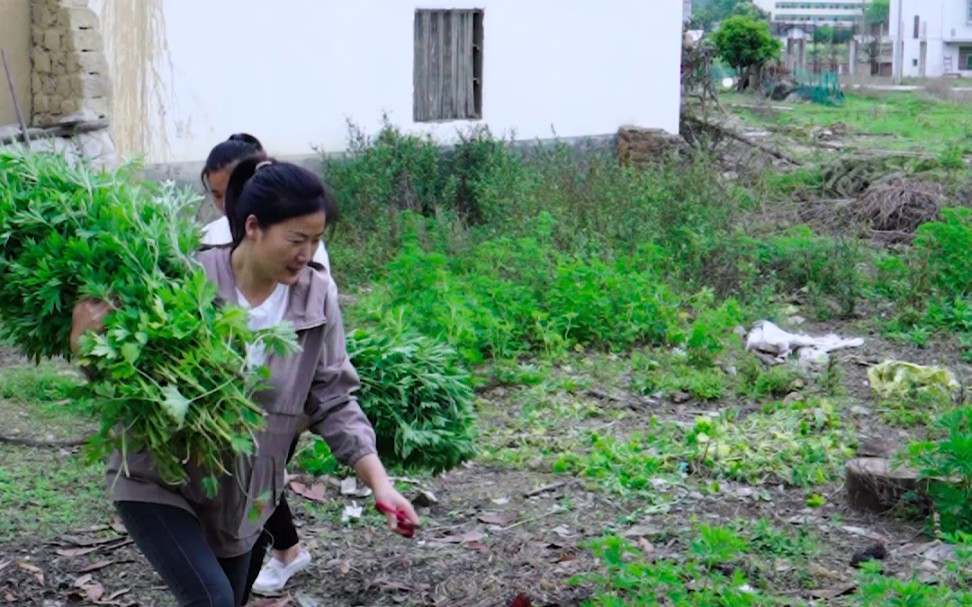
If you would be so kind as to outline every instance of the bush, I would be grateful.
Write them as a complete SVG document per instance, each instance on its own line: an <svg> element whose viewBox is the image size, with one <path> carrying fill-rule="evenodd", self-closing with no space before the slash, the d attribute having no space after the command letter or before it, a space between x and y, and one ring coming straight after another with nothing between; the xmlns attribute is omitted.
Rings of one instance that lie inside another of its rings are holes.
<svg viewBox="0 0 972 607"><path fill-rule="evenodd" d="M972 210L963 208L942 209L942 221L924 223L918 228L912 249L899 256L892 256L882 261L878 269L877 289L880 294L901 304L897 318L890 328L894 331L905 333L920 325L966 333L972 331L972 305L967 298L972 289L972 264L968 252L972 246Z"/></svg>
<svg viewBox="0 0 972 607"><path fill-rule="evenodd" d="M531 352L560 353L579 346L620 351L638 344L663 344L679 334L677 312L682 299L671 291L656 268L654 252L609 261L595 256L571 256L554 250L549 235L549 215L534 222L536 236L514 239L505 237L483 243L464 258L451 260L443 254L423 251L414 236L409 236L400 254L389 264L387 277L362 299L354 313L358 322L376 323L391 315L406 319L417 332L451 343L469 364L477 364L489 358L508 358Z"/></svg>
<svg viewBox="0 0 972 607"><path fill-rule="evenodd" d="M972 407L966 406L943 415L933 427L934 435L931 440L914 442L908 446L907 458L911 464L917 468L923 480L928 483L928 490L938 516L941 530L947 533L963 532L972 534Z"/></svg>
<svg viewBox="0 0 972 607"><path fill-rule="evenodd" d="M455 350L445 344L410 331L400 322L389 321L357 329L348 336L348 351L361 379L361 387L357 395L362 408L375 428L379 455L389 468L407 471L429 471L435 473L453 469L476 455L473 430L474 418L474 397L470 377ZM317 474L331 472L337 467L325 443L319 440L310 453L304 453L298 460L304 469Z"/></svg>
<svg viewBox="0 0 972 607"><path fill-rule="evenodd" d="M619 165L612 152L560 143L523 150L481 128L461 133L459 143L452 147L439 146L430 138L407 135L387 123L375 137L367 137L352 125L348 157L324 159L324 171L345 217L329 238L328 246L341 281L363 281L383 277L409 236L416 236L423 250L441 253L451 258L464 257L471 249L498 238L534 238L544 215L548 249L568 255L594 256L608 260L631 256L653 245L659 270L688 282L692 288L710 284L709 277L715 274L719 281L735 282L735 256L725 257L737 247L733 224L746 192L724 187L714 164L703 158L643 171ZM740 292L732 285L719 285L717 292Z"/></svg>
<svg viewBox="0 0 972 607"><path fill-rule="evenodd" d="M839 316L848 317L855 313L857 304L865 290L858 265L865 260L860 244L848 239L839 239L817 236L807 226L794 226L781 235L754 242L761 275L774 281L774 291L783 291L793 293L806 288L814 299L819 313L826 314L828 300L835 302Z"/></svg>

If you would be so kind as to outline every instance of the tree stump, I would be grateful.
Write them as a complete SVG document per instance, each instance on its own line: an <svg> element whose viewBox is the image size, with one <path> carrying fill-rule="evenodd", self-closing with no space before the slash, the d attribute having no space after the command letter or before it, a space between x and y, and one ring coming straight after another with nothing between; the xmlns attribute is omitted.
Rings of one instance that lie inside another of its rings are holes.
<svg viewBox="0 0 972 607"><path fill-rule="evenodd" d="M886 458L858 458L847 462L845 469L845 484L849 506L856 510L877 513L886 513L902 503L907 494L920 495L925 493L924 483L919 481L917 472L905 467L894 468Z"/></svg>

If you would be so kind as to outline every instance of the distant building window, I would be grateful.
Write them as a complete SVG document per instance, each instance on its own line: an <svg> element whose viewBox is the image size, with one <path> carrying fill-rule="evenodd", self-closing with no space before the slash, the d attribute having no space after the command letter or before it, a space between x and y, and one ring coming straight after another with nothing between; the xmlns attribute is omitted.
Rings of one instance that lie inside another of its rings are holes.
<svg viewBox="0 0 972 607"><path fill-rule="evenodd" d="M914 39L918 39L920 35L920 17L917 15L915 15L914 20L914 30L913 35Z"/></svg>
<svg viewBox="0 0 972 607"><path fill-rule="evenodd" d="M968 11L967 19L968 17L968 22L972 23L972 0L969 0L968 7Z"/></svg>
<svg viewBox="0 0 972 607"><path fill-rule="evenodd" d="M413 114L415 122L425 122L455 120L474 120L482 118L483 48L483 10L421 10L416 10L414 24L414 62L413 71L414 101Z"/></svg>

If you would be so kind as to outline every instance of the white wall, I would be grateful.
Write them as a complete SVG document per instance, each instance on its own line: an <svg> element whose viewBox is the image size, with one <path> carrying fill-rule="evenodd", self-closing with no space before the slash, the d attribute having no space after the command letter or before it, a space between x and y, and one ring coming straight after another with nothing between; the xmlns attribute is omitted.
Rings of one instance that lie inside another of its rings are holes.
<svg viewBox="0 0 972 607"><path fill-rule="evenodd" d="M622 123L678 131L682 4L677 0L429 0L420 3L406 0L161 0L169 55L160 70L164 84L157 96L164 105L167 146L153 145L146 152L148 162L202 160L213 145L234 132L246 131L259 136L276 155L310 154L314 145L334 152L345 148L347 118L374 133L384 112L394 124L412 132L430 132L444 141L453 138L457 128L474 123L416 124L412 122L413 17L415 8L485 8L483 118L496 135L515 130L518 139L557 136L567 137L613 133ZM148 107L142 119L150 121L160 108ZM90 0L93 8L113 0ZM105 32L110 48L113 31Z"/></svg>
<svg viewBox="0 0 972 607"><path fill-rule="evenodd" d="M957 72L959 65L958 46L972 46L972 25L969 21L969 0L901 0L902 34L902 76L907 77L918 77L920 73L920 45L923 40L927 40L928 50L926 77L941 77L944 72L944 56L952 56L952 69ZM899 23L898 12L898 0L891 0L890 33L893 40L898 41L897 35ZM921 29L918 40L914 38L914 19L917 14L921 22ZM919 65L915 66L915 59L919 60Z"/></svg>

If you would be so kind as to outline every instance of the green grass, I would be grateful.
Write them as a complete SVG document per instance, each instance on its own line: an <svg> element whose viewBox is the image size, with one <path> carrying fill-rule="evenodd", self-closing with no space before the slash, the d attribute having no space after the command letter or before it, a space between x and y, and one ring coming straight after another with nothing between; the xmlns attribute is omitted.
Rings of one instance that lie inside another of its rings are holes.
<svg viewBox="0 0 972 607"><path fill-rule="evenodd" d="M95 522L105 522L110 508L101 464L87 464L82 456L56 447L27 448L0 444L0 543L26 537L44 540L73 529L87 526ZM38 440L70 438L82 438L92 425L85 413L84 404L76 402L72 397L73 390L81 380L78 374L68 366L53 362L0 369L0 416L4 421L1 431L5 434Z"/></svg>
<svg viewBox="0 0 972 607"><path fill-rule="evenodd" d="M561 454L579 449L588 432L587 428L609 423L620 414L583 397L580 392L591 382L585 377L550 377L535 386L519 388L498 407L484 407L480 409L482 436L486 443L481 454L481 462L512 468L538 468L546 471Z"/></svg>
<svg viewBox="0 0 972 607"><path fill-rule="evenodd" d="M733 112L751 123L764 126L795 127L808 130L814 127L828 127L840 122L848 127L850 136L867 135L877 136L857 144L858 146L900 151L910 151L940 154L956 148L964 153L972 153L972 113L967 102L937 100L923 96L918 92L896 92L883 94L847 94L844 107L831 107L809 103L783 104L774 102L770 105L794 105L793 111L768 110L764 112L743 108L731 108ZM725 103L754 104L754 97L727 93Z"/></svg>
<svg viewBox="0 0 972 607"><path fill-rule="evenodd" d="M820 552L816 536L810 531L775 528L766 518L755 521L740 520L712 526L692 521L692 527L672 538L679 550L675 555L655 556L655 549L641 540L637 543L609 535L587 543L587 547L603 562L604 571L576 577L572 583L591 583L596 589L595 596L583 604L589 607L616 607L642 605L657 605L684 607L719 605L730 607L803 604L780 596L779 588L792 586L794 582L809 586L814 582L806 573L807 567Z"/></svg>
<svg viewBox="0 0 972 607"><path fill-rule="evenodd" d="M51 362L45 362L38 365L28 365L0 370L0 398L7 403L0 403L0 410L6 410L13 413L15 409L27 409L29 413L26 423L30 430L38 430L41 434L70 435L76 431L75 425L79 417L83 418L87 415L84 403L73 399L73 391L82 380L79 374L68 366Z"/></svg>
<svg viewBox="0 0 972 607"><path fill-rule="evenodd" d="M73 454L64 455L57 449L28 449L0 445L0 544L29 538L31 542L44 541L71 530L86 527L94 523L110 523L110 504L107 494L102 464L85 464L83 457Z"/></svg>
<svg viewBox="0 0 972 607"><path fill-rule="evenodd" d="M630 607L648 605L671 607L735 607L785 605L791 606L818 605L783 591L797 583L803 588L823 588L834 585L834 579L817 579L811 572L820 555L819 540L812 531L776 528L765 519L757 521L739 521L710 526L693 521L692 528L675 536L678 553L658 555L654 546L642 539L636 542L613 536L607 536L588 542L587 546L602 563L602 571L574 577L571 582L590 584L595 588L594 596L583 603L587 607ZM855 577L860 585L846 601L839 599L835 604L874 607L927 607L969 605L972 595L968 590L972 561L969 536L954 538L959 547L956 561L947 563L936 577L938 583L929 583L913 578L882 575L880 562L865 563Z"/></svg>

